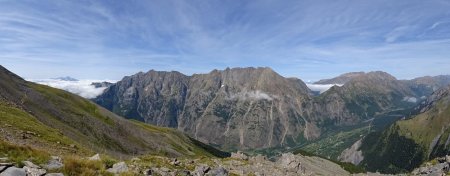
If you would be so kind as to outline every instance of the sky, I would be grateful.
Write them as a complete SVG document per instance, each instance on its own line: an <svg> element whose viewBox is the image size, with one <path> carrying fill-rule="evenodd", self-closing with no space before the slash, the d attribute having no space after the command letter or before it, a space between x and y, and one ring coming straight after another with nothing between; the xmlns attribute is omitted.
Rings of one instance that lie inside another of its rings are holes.
<svg viewBox="0 0 450 176"><path fill-rule="evenodd" d="M306 81L333 77L343 73L354 71L385 71L403 80L426 75L450 74L450 1L446 0L290 0L141 0L120 1L58 0L0 0L0 64L21 76L30 79L39 79L69 76L81 79L107 79L118 80L125 76L152 69L164 71L176 70L189 75L195 73L206 73L214 69L224 69L228 67L270 67L283 76L300 78Z"/></svg>

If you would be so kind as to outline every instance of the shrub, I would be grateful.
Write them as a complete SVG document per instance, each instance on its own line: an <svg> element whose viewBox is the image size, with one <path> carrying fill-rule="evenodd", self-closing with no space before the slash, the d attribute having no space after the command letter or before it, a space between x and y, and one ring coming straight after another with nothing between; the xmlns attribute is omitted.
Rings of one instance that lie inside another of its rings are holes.
<svg viewBox="0 0 450 176"><path fill-rule="evenodd" d="M112 175L112 174L105 172L105 167L102 161L96 161L83 159L76 156L68 156L64 158L64 162L63 173L70 176L86 176L107 175Z"/></svg>

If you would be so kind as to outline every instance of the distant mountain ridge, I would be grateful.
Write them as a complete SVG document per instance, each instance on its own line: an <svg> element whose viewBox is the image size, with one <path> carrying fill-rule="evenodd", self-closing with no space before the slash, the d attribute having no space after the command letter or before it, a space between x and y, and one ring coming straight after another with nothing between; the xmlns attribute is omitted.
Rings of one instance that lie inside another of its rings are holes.
<svg viewBox="0 0 450 176"><path fill-rule="evenodd" d="M315 84L344 84L348 82L349 81L354 78L365 74L365 72L350 72L338 76L334 78L328 79L324 79L313 83Z"/></svg>
<svg viewBox="0 0 450 176"><path fill-rule="evenodd" d="M372 72L359 75L350 80L342 87L334 87L319 96L312 96L311 92L302 80L294 78L284 78L269 68L228 68L224 70L214 70L207 74L195 74L190 77L174 71L170 72L161 72L152 70L146 73L141 72L134 75L125 77L120 81L112 85L101 95L93 100L98 104L118 114L128 118L135 119L160 126L165 126L179 129L204 142L227 149L253 149L296 145L301 143L319 138L328 128L341 126L354 125L370 118L378 113L404 107L415 105L402 100L406 97L415 96L414 92L394 77L384 72Z"/></svg>

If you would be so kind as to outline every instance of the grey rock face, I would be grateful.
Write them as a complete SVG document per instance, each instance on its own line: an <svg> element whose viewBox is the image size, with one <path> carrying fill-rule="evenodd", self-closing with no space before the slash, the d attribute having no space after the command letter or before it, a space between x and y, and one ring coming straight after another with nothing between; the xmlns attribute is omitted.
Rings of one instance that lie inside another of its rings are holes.
<svg viewBox="0 0 450 176"><path fill-rule="evenodd" d="M320 137L323 128L332 125L353 125L378 112L395 107L394 102L401 102L405 95L413 96L411 92L391 75L383 72L368 73L354 79L346 86L335 88L317 98L311 96L310 91L301 80L293 78L284 78L269 68L234 68L220 71L215 70L207 74L195 74L189 77L178 72L163 72L151 71L126 77L122 80L112 85L101 95L93 101L122 116L139 120L156 125L176 128L203 142L219 146L223 149L246 149L276 147L296 144L305 140L312 140ZM370 107L371 113L364 113ZM353 96L352 91L359 95Z"/></svg>
<svg viewBox="0 0 450 176"><path fill-rule="evenodd" d="M108 172L114 173L116 174L126 172L128 171L128 167L125 162L120 162L115 164L114 164L112 168L107 169Z"/></svg>
<svg viewBox="0 0 450 176"><path fill-rule="evenodd" d="M197 74L190 76L186 76L178 72L161 72L151 71L127 77L111 86L101 95L95 99L97 103L123 116L140 120L151 124L176 128L187 133L200 141L219 145L225 148L251 148L277 146L301 138L302 132L305 128L305 120L300 117L301 111L297 108L301 106L300 100L309 96L309 90L304 83L297 79L287 79L282 77L268 68L256 68L239 69L227 69L223 71L213 71L208 74ZM315 125L311 123L308 128L312 129ZM310 130L312 134L318 131Z"/></svg>
<svg viewBox="0 0 450 176"><path fill-rule="evenodd" d="M359 149L362 143L362 139L361 139L356 142L349 148L345 149L338 158L340 161L352 163L352 164L357 165L361 162L364 158L361 151Z"/></svg>
<svg viewBox="0 0 450 176"><path fill-rule="evenodd" d="M24 169L15 167L10 167L8 168L4 171L5 172L0 173L0 176L26 176L26 173Z"/></svg>

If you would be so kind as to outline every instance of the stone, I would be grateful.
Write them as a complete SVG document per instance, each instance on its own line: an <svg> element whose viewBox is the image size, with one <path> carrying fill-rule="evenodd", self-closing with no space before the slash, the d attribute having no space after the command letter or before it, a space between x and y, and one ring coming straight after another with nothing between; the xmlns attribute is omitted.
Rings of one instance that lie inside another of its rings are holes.
<svg viewBox="0 0 450 176"><path fill-rule="evenodd" d="M278 161L281 167L282 167L289 170L290 171L298 173L302 173L304 172L304 168L301 166L301 162L297 158L297 156L291 153L283 153L279 160Z"/></svg>
<svg viewBox="0 0 450 176"><path fill-rule="evenodd" d="M224 168L221 166L217 167L216 167L210 170L206 175L211 176L228 176L228 171Z"/></svg>
<svg viewBox="0 0 450 176"><path fill-rule="evenodd" d="M62 173L49 173L44 176L64 176L64 174Z"/></svg>
<svg viewBox="0 0 450 176"><path fill-rule="evenodd" d="M239 159L244 160L248 160L248 156L242 152L240 151L239 151L235 153L234 152L231 154L231 158Z"/></svg>
<svg viewBox="0 0 450 176"><path fill-rule="evenodd" d="M151 176L152 175L154 171L151 169L147 169L143 171L143 174L147 176Z"/></svg>
<svg viewBox="0 0 450 176"><path fill-rule="evenodd" d="M160 167L162 168L153 168L153 173L157 174L156 175L168 176L172 175L170 173L170 169L169 169L165 167Z"/></svg>
<svg viewBox="0 0 450 176"><path fill-rule="evenodd" d="M0 166L0 172L1 172L7 168L7 166Z"/></svg>
<svg viewBox="0 0 450 176"><path fill-rule="evenodd" d="M52 156L52 160L51 158L47 163L47 164L44 165L44 169L45 168L49 170L59 169L63 167L65 165L62 162L61 158L57 156Z"/></svg>
<svg viewBox="0 0 450 176"><path fill-rule="evenodd" d="M101 160L101 158L99 154L95 154L94 156L88 158L88 160L91 160L96 161Z"/></svg>
<svg viewBox="0 0 450 176"><path fill-rule="evenodd" d="M107 169L107 171L113 173L117 174L121 173L126 172L129 170L128 167L125 162L121 162L114 164L112 168Z"/></svg>
<svg viewBox="0 0 450 176"><path fill-rule="evenodd" d="M176 175L179 176L191 176L191 175L190 171L186 170L183 170L176 172Z"/></svg>
<svg viewBox="0 0 450 176"><path fill-rule="evenodd" d="M250 157L249 159L251 162L258 163L266 162L267 160L266 156L264 156L260 154L256 155L258 156Z"/></svg>
<svg viewBox="0 0 450 176"><path fill-rule="evenodd" d="M176 159L173 159L170 163L171 165L178 166L182 163L181 162L175 158Z"/></svg>
<svg viewBox="0 0 450 176"><path fill-rule="evenodd" d="M195 176L204 176L211 168L209 166L205 165L198 165L200 166L196 166L196 167L193 174Z"/></svg>
<svg viewBox="0 0 450 176"><path fill-rule="evenodd" d="M15 167L9 167L9 168L4 171L5 172L0 173L0 176L26 176L26 173L24 169Z"/></svg>
<svg viewBox="0 0 450 176"><path fill-rule="evenodd" d="M445 158L447 163L450 163L450 156L448 155L446 155Z"/></svg>
<svg viewBox="0 0 450 176"><path fill-rule="evenodd" d="M46 170L45 169L41 169L33 167L24 166L23 168L25 171L27 175L28 176L41 176L46 174Z"/></svg>
<svg viewBox="0 0 450 176"><path fill-rule="evenodd" d="M33 168L38 168L36 169L42 168L40 166L36 165L33 163L29 161L22 161L22 162L26 167Z"/></svg>

